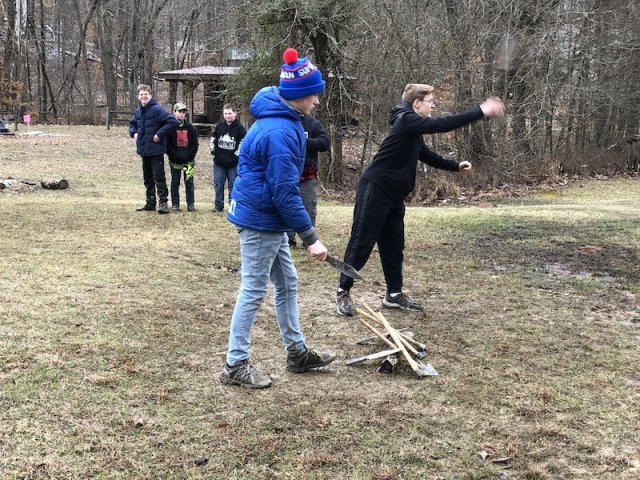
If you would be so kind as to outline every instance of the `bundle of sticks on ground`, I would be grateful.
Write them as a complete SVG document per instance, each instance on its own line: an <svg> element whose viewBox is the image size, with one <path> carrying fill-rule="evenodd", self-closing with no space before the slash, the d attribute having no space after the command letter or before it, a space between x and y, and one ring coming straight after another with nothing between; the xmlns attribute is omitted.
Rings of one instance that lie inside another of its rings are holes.
<svg viewBox="0 0 640 480"><path fill-rule="evenodd" d="M364 303L364 309L356 308L358 315L357 320L375 335L356 342L361 344L377 338L383 341L390 348L369 355L353 358L347 361L347 365L352 365L370 360L385 358L377 371L384 373L393 373L401 358L405 358L412 369L418 377L438 375L437 371L428 363L421 362L427 355L426 346L414 339L412 335L404 329L394 329L380 311L373 311L368 305Z"/></svg>

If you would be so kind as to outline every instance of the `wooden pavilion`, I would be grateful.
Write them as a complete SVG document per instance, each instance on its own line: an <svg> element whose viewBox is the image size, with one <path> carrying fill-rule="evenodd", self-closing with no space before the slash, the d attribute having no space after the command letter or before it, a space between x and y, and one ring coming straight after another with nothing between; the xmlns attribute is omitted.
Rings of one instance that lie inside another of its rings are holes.
<svg viewBox="0 0 640 480"><path fill-rule="evenodd" d="M207 134L206 130L210 130L211 126L221 118L224 101L222 97L226 82L240 70L240 66L203 66L191 68L159 72L156 76L161 81L183 83L183 90L191 121L201 134ZM204 86L204 112L197 114L194 110L194 92L201 82Z"/></svg>

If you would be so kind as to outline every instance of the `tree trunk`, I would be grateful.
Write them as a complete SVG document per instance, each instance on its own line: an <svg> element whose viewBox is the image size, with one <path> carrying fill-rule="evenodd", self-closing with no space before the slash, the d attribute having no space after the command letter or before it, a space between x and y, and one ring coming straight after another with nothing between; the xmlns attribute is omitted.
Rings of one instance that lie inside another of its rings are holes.
<svg viewBox="0 0 640 480"><path fill-rule="evenodd" d="M7 17L7 24L6 43L4 47L3 69L2 70L3 78L9 81L14 79L14 71L12 67L15 63L16 59L16 34L15 30L16 10L16 4L14 0L3 0L4 7Z"/></svg>
<svg viewBox="0 0 640 480"><path fill-rule="evenodd" d="M76 12L76 19L79 31L83 32L82 38L79 44L79 60L83 68L84 80L85 86L84 91L85 113L87 123L91 124L95 123L94 111L93 90L91 78L88 65L85 39L87 27L83 22L80 16L80 8L77 0L73 0ZM100 0L95 0L95 10L99 6ZM87 19L87 24L91 21L92 12Z"/></svg>
<svg viewBox="0 0 640 480"><path fill-rule="evenodd" d="M113 12L106 7L110 0L107 0L104 4L100 4L97 9L96 27L101 55L104 85L107 105L110 110L117 110L117 85L115 71L113 61Z"/></svg>

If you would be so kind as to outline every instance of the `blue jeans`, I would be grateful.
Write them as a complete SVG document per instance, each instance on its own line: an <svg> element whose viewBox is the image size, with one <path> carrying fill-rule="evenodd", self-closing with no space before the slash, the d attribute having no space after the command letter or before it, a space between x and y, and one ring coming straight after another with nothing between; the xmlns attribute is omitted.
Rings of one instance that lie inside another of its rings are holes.
<svg viewBox="0 0 640 480"><path fill-rule="evenodd" d="M223 208L224 206L224 190L225 182L228 181L228 199L231 200L231 194L234 182L237 176L237 166L229 167L224 167L214 163L213 168L214 187L215 193L214 202L216 207Z"/></svg>
<svg viewBox="0 0 640 480"><path fill-rule="evenodd" d="M171 173L171 196L172 206L179 206L180 203L179 188L182 176L184 176L185 182L186 201L188 206L193 206L195 201L194 186L194 181L193 177L187 179L187 174L183 170L170 167Z"/></svg>
<svg viewBox="0 0 640 480"><path fill-rule="evenodd" d="M239 230L241 257L241 284L231 320L227 358L227 364L233 365L250 358L250 337L257 313L267 292L270 279L274 285L275 310L281 338L286 351L300 351L305 349L305 340L300 328L297 298L297 272L290 254L286 233L262 232L244 228Z"/></svg>

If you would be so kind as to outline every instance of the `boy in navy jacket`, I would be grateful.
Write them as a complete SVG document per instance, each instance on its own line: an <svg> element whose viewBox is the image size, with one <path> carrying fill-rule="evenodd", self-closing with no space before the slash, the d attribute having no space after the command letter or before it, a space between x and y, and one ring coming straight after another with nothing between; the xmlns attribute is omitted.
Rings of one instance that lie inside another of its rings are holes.
<svg viewBox="0 0 640 480"><path fill-rule="evenodd" d="M128 122L130 136L136 140L137 153L142 157L143 178L146 191L146 204L136 211L156 211L156 190L159 201L158 208L158 213L169 213L168 201L168 193L164 168L164 155L166 151L166 142L168 134L176 127L177 123L174 116L160 105L152 96L150 86L142 83L138 88L139 105Z"/></svg>

